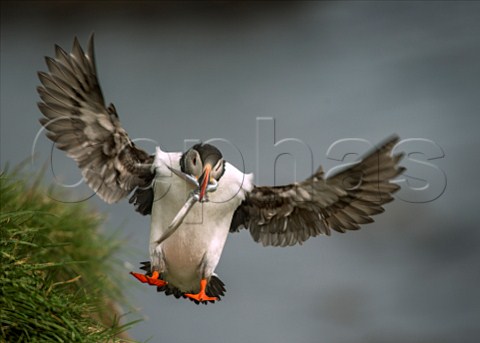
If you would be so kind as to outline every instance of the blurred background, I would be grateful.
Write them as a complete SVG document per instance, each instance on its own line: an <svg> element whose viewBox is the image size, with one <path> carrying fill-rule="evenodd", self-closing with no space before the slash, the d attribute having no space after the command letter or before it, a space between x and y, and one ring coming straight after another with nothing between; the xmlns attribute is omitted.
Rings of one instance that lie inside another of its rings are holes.
<svg viewBox="0 0 480 343"><path fill-rule="evenodd" d="M477 194L479 189L480 65L480 2L162 2L22 2L1 3L1 166L16 164L36 153L28 168L35 171L48 162L45 184L54 184L52 195L60 201L86 201L108 215L104 232L126 238L119 258L125 266L125 276L148 258L149 218L138 215L126 201L107 206L83 185L77 167L40 132L36 72L46 68L43 56L53 56L55 43L69 50L75 35L85 44L91 32L95 32L97 67L106 102L114 102L126 131L151 153L157 143L165 150L180 151L194 139L226 138L231 144L216 141L226 157L238 166L244 159L246 172L256 172L257 147L264 137L257 139L257 117L272 117L275 121L275 141L296 137L312 149L314 169L321 163L326 170L340 164L327 156L328 147L342 138L361 138L374 144L395 132L403 139L422 138L399 146L399 151L418 152L403 162L410 169L403 190L376 220L361 231L311 239L302 246L286 248L265 248L254 242L246 231L230 236L216 272L227 285L227 296L218 304L202 306L158 294L152 289L127 278L125 292L135 309L127 318L145 318L129 332L134 339L153 342L299 342L356 343L477 342L480 332L480 238ZM276 171L262 174L261 184L281 183L303 178L311 172L310 166L299 165L295 175L291 157L279 158ZM68 198L54 190L72 189Z"/></svg>

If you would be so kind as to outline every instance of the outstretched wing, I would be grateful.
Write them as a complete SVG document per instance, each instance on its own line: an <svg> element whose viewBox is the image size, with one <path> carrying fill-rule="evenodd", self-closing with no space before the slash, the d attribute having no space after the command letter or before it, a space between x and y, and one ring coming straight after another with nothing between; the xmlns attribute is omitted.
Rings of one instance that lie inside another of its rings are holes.
<svg viewBox="0 0 480 343"><path fill-rule="evenodd" d="M380 147L369 152L359 163L325 180L321 167L314 175L300 183L276 187L256 187L249 193L236 211L232 220L230 231L238 231L242 227L249 229L254 240L261 243L265 246L288 246L304 242L309 238L321 234L330 235L331 230L343 233L349 230L358 230L360 224L373 222L371 216L385 211L381 205L393 200L392 193L398 190L399 186L389 181L405 170L397 165L403 155L392 156L392 150L399 138L395 136L385 141Z"/></svg>
<svg viewBox="0 0 480 343"><path fill-rule="evenodd" d="M106 107L98 80L94 57L93 33L88 41L88 50L85 54L75 37L72 50L68 55L61 47L55 45L55 58L45 57L49 72L39 72L38 75L42 85L37 89L42 101L37 104L44 115L39 121L47 129L47 137L55 142L56 146L77 162L88 185L106 202L113 203L128 195L135 187L148 187L154 177L151 168L154 158L134 145L121 125L113 103Z"/></svg>

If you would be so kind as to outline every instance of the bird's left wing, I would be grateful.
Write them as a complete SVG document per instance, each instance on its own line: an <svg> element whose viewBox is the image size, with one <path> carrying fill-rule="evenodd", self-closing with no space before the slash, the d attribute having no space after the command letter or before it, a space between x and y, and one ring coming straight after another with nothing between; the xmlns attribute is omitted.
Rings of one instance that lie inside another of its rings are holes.
<svg viewBox="0 0 480 343"><path fill-rule="evenodd" d="M113 203L123 198L136 188L138 192L134 195L151 197L151 190L149 186L154 176L151 168L154 158L134 144L121 126L115 107L111 103L107 108L98 80L94 57L93 34L89 40L87 53L83 51L76 37L70 54L55 45L55 58L45 57L49 72L38 72L42 85L37 89L42 101L37 104L44 116L39 121L47 129L47 137L55 142L56 146L76 161L88 185L106 202ZM134 201L137 206L137 197Z"/></svg>
<svg viewBox="0 0 480 343"><path fill-rule="evenodd" d="M256 242L260 242L265 246L288 246L304 242L309 238L321 234L330 235L331 231L343 232L360 229L358 225L373 222L371 216L383 212L382 205L393 200L392 193L398 190L399 186L389 181L403 172L404 168L397 165L403 155L392 155L392 149L399 140L397 136L393 136L368 154L358 163L332 177L325 179L321 168L311 177L300 183L274 187L255 187L251 192L247 193L245 199L235 212L232 221L230 231L234 232L243 227L247 228Z"/></svg>

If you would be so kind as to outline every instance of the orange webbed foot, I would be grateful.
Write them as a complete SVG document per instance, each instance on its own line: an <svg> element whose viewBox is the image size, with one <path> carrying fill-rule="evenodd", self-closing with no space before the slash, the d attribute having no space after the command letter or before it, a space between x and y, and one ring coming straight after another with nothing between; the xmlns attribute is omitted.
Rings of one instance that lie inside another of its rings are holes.
<svg viewBox="0 0 480 343"><path fill-rule="evenodd" d="M206 279L202 279L200 282L200 289L199 293L195 294L186 293L185 296L193 300L200 302L214 301L218 301L219 299L220 298L208 296L205 292L207 281Z"/></svg>
<svg viewBox="0 0 480 343"><path fill-rule="evenodd" d="M129 273L136 278L141 282L144 283L148 283L149 285L161 287L166 285L168 283L165 281L160 279L159 276L160 276L158 272L154 270L151 277L143 274L132 272Z"/></svg>

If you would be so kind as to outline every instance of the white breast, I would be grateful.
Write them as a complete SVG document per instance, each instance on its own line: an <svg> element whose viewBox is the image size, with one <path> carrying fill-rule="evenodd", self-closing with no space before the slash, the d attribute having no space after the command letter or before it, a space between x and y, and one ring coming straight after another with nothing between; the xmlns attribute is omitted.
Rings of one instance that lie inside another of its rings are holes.
<svg viewBox="0 0 480 343"><path fill-rule="evenodd" d="M157 243L187 199L192 189L189 185L171 172L166 165L179 169L180 153L166 153L157 148L155 163L156 176L155 183L155 196L152 212L150 244L151 263L163 273L164 279L183 291L194 291L198 289L200 279L211 275L217 265L227 238L231 222L234 212L244 198L246 193L252 189L253 175L243 173L230 164L226 162L225 172L220 180L216 191L208 194L209 202L195 204L175 233L159 245Z"/></svg>

